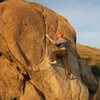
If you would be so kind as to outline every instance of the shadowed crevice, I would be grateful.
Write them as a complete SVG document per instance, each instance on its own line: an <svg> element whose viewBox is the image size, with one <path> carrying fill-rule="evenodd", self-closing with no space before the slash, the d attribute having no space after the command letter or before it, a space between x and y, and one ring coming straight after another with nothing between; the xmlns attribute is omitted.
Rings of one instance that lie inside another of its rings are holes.
<svg viewBox="0 0 100 100"><path fill-rule="evenodd" d="M31 65L30 62L22 49L18 43L19 42L16 43L18 48L22 55L28 67L29 66Z"/></svg>
<svg viewBox="0 0 100 100"><path fill-rule="evenodd" d="M40 90L35 87L33 83L30 82L32 81L29 81L32 86L36 89L37 93L41 96L41 100L46 100L45 96L44 95Z"/></svg>

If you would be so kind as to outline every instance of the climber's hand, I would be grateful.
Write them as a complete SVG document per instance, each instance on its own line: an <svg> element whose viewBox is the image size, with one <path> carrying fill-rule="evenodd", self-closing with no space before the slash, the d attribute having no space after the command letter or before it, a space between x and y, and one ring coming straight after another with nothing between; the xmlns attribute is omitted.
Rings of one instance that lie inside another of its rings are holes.
<svg viewBox="0 0 100 100"><path fill-rule="evenodd" d="M46 33L46 37L49 37L48 33L47 35Z"/></svg>

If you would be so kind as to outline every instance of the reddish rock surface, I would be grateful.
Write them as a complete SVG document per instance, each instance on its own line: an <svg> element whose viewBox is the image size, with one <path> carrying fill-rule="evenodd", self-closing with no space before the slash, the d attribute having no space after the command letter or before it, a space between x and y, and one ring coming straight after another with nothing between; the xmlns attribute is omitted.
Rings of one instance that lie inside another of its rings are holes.
<svg viewBox="0 0 100 100"><path fill-rule="evenodd" d="M78 57L76 47L76 34L74 30L67 20L66 19L47 8L35 3L30 3L26 2L23 0L7 0L5 1L0 3L0 100L88 100L89 96L89 92L87 87L85 85L81 78ZM49 34L52 39L56 39L56 32L64 32L64 37L69 40L68 43L69 43L67 53L68 51L68 55L65 55L64 59L58 58L57 59L57 65L51 65L49 64L50 60L50 54L54 51L58 50L60 48L55 47L47 38L46 40L46 33ZM76 79L72 79L72 80L68 78L68 71L66 68L66 66L70 67Z"/></svg>

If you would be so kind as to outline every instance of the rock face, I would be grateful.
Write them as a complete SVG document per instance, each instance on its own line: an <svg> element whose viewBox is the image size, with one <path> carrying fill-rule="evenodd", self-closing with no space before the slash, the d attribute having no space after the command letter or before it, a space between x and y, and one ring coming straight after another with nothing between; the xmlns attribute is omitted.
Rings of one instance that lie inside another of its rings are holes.
<svg viewBox="0 0 100 100"><path fill-rule="evenodd" d="M97 88L97 84L98 84L93 75L90 67L88 64L89 63L85 60L87 59L81 59L79 60L80 66L81 77L83 81L88 88L91 94L94 94L96 92Z"/></svg>
<svg viewBox="0 0 100 100"><path fill-rule="evenodd" d="M8 1L1 2L0 5L0 100L88 100L89 96L88 88L85 85L82 80L80 75L80 71L78 57L76 49L76 34L74 30L66 19L47 8L35 3L29 3L22 0L6 0ZM46 33L49 34L52 39L56 39L56 32L65 32L64 37L69 40L68 51L67 49L68 54L63 59L58 57L57 60L57 64L55 65L51 65L49 64L50 60L50 56L52 52L57 50L60 49L56 47L47 39L46 38ZM68 78L68 71L66 68L66 66L70 67L76 79L72 79L72 80Z"/></svg>
<svg viewBox="0 0 100 100"><path fill-rule="evenodd" d="M93 99L95 100L99 100L100 98L100 80L99 78L98 84L98 88L96 93L95 94Z"/></svg>

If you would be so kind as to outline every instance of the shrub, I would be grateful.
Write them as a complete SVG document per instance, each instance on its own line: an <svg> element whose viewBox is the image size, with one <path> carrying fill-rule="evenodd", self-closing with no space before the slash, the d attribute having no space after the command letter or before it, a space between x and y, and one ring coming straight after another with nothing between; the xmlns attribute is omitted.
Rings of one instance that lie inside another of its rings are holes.
<svg viewBox="0 0 100 100"><path fill-rule="evenodd" d="M96 63L96 64L91 66L93 74L99 77L100 77L100 63Z"/></svg>

